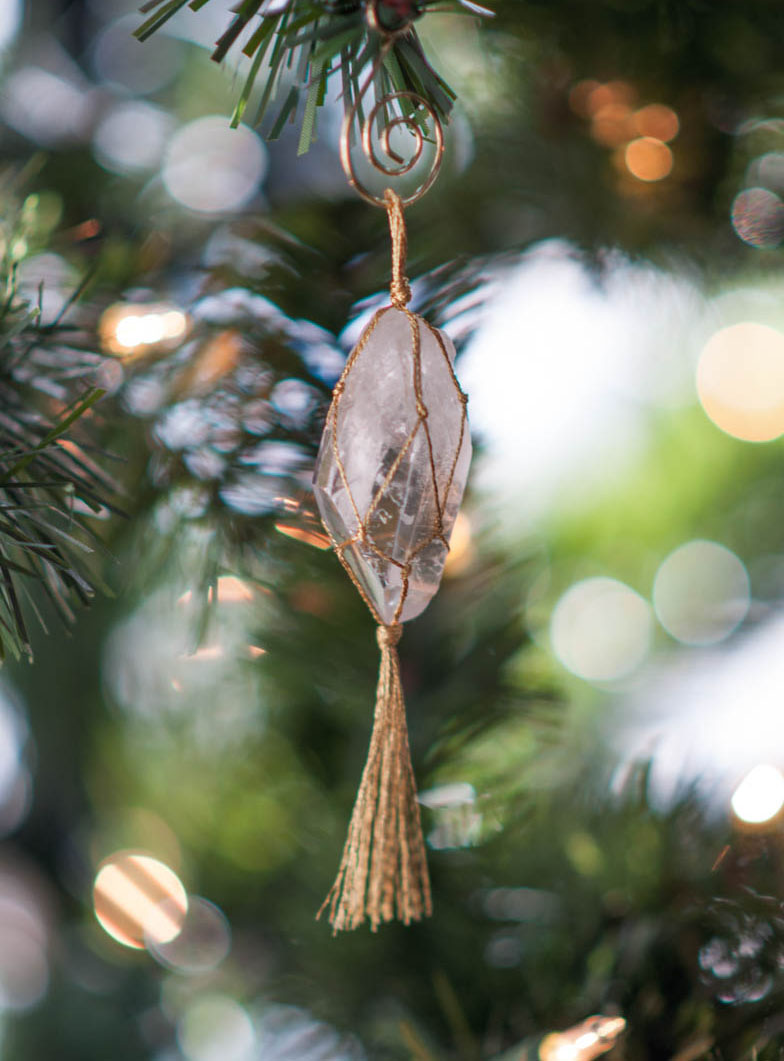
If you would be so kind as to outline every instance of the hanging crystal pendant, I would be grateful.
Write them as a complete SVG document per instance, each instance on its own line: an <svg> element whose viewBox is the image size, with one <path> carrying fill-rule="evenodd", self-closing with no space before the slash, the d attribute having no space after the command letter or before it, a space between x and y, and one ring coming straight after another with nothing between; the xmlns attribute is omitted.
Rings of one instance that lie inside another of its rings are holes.
<svg viewBox="0 0 784 1061"><path fill-rule="evenodd" d="M390 625L419 616L436 592L442 576L450 537L466 483L471 455L471 442L466 417L466 399L453 372L454 346L446 335L406 309L393 306L379 311L365 328L337 387L323 434L314 477L314 490L320 513L338 553L380 623Z"/></svg>

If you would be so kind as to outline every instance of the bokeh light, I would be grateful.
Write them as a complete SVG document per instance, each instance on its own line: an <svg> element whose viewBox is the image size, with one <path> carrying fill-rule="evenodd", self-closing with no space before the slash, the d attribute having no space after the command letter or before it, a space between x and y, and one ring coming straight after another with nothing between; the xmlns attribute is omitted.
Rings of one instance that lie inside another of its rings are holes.
<svg viewBox="0 0 784 1061"><path fill-rule="evenodd" d="M224 995L215 994L199 997L187 1007L177 1025L177 1038L181 1051L189 1061L249 1061L255 1054L256 1035L252 1022L246 1010L236 1000Z"/></svg>
<svg viewBox="0 0 784 1061"><path fill-rule="evenodd" d="M684 644L702 646L714 644L728 637L745 618L750 604L750 582L745 566L733 552L718 543L696 539L681 546L669 554L658 569L653 586L653 604L658 619L671 636Z"/></svg>
<svg viewBox="0 0 784 1061"><path fill-rule="evenodd" d="M155 352L163 352L176 348L185 337L188 327L188 318L180 309L169 303L142 304L130 303L115 303L102 314L99 327L102 346L105 351L123 358L143 356Z"/></svg>
<svg viewBox="0 0 784 1061"><path fill-rule="evenodd" d="M731 209L731 222L736 233L745 243L760 249L777 247L784 238L784 204L779 196L766 188L754 187L742 190L734 199Z"/></svg>
<svg viewBox="0 0 784 1061"><path fill-rule="evenodd" d="M112 22L99 33L93 46L92 63L98 79L110 85L118 86L127 92L144 95L161 89L175 78L181 67L184 54L183 45L170 34L162 33L155 34L141 46L134 33L140 23L135 14L128 14Z"/></svg>
<svg viewBox="0 0 784 1061"><path fill-rule="evenodd" d="M181 881L170 868L158 860L141 853L122 851L111 856L102 863L96 876L93 888L93 899L96 918L108 934L125 946L140 949L151 943L163 944L175 939L182 929L188 909L188 897Z"/></svg>
<svg viewBox="0 0 784 1061"><path fill-rule="evenodd" d="M471 521L465 513L461 511L456 518L449 541L449 549L444 568L444 577L457 577L463 574L469 569L475 558Z"/></svg>
<svg viewBox="0 0 784 1061"><path fill-rule="evenodd" d="M71 81L36 66L24 66L10 75L4 83L0 111L6 122L24 136L45 146L83 140L87 134L93 115L93 99L90 93Z"/></svg>
<svg viewBox="0 0 784 1061"><path fill-rule="evenodd" d="M632 123L632 110L626 103L614 102L603 106L594 114L591 127L591 135L598 142L608 147L616 147L626 143L635 135Z"/></svg>
<svg viewBox="0 0 784 1061"><path fill-rule="evenodd" d="M78 283L78 277L72 266L60 255L50 252L46 252L26 257L19 265L18 274L19 291L33 304L40 302L43 322L49 323L62 311Z"/></svg>
<svg viewBox="0 0 784 1061"><path fill-rule="evenodd" d="M49 980L48 939L49 931L35 880L13 866L1 866L0 871L0 1010L27 1010L36 1006L43 998L47 991Z"/></svg>
<svg viewBox="0 0 784 1061"><path fill-rule="evenodd" d="M738 821L749 824L763 824L776 818L784 807L784 775L772 765L762 764L756 766L745 776L736 789L731 800L732 809Z"/></svg>
<svg viewBox="0 0 784 1061"><path fill-rule="evenodd" d="M471 846L479 841L482 825L482 816L476 806L476 793L472 785L466 782L451 782L420 793L418 799L420 804L431 809L435 820L435 828L430 831L427 837L428 845L436 850L453 849Z"/></svg>
<svg viewBox="0 0 784 1061"><path fill-rule="evenodd" d="M563 594L553 612L550 627L552 650L564 666L573 673L589 681L612 681L629 675L643 662L649 652L652 633L652 620L649 605L640 595L622 582L606 577L595 577L578 582Z"/></svg>
<svg viewBox="0 0 784 1061"><path fill-rule="evenodd" d="M163 965L183 975L201 975L217 967L228 955L231 945L231 933L228 921L220 909L205 898L190 896L187 912L179 932L173 939L166 941L149 939L148 946L150 953Z"/></svg>
<svg viewBox="0 0 784 1061"><path fill-rule="evenodd" d="M0 4L0 50L4 50L13 42L21 26L23 10L23 0L3 0Z"/></svg>
<svg viewBox="0 0 784 1061"><path fill-rule="evenodd" d="M184 206L196 212L219 213L236 211L247 205L256 193L267 169L267 153L258 135L246 126L231 129L225 116L207 116L184 125L171 139L162 168L163 183L170 195Z"/></svg>
<svg viewBox="0 0 784 1061"><path fill-rule="evenodd" d="M644 136L633 140L627 144L624 153L624 162L630 174L639 180L646 182L654 182L664 179L671 173L673 166L673 157L670 148L660 140L649 136Z"/></svg>
<svg viewBox="0 0 784 1061"><path fill-rule="evenodd" d="M590 100L593 93L596 89L600 87L600 83L593 79L587 79L577 82L571 89L569 95L569 103L571 108L574 112L582 117L590 117Z"/></svg>
<svg viewBox="0 0 784 1061"><path fill-rule="evenodd" d="M629 106L634 100L636 94L634 88L627 82L615 80L603 84L589 81L581 84L590 86L588 91L583 90L582 112L593 119L604 107L619 104ZM581 97L575 92L575 103Z"/></svg>
<svg viewBox="0 0 784 1061"><path fill-rule="evenodd" d="M137 174L157 167L162 157L173 122L170 116L162 109L141 101L121 102L107 110L93 133L93 150L97 160L105 169L121 174Z"/></svg>
<svg viewBox="0 0 784 1061"><path fill-rule="evenodd" d="M675 138L679 131L679 119L674 110L666 105L655 103L643 107L634 113L633 120L634 126L639 136L652 138L665 143Z"/></svg>
<svg viewBox="0 0 784 1061"><path fill-rule="evenodd" d="M24 761L24 749L29 738L28 726L22 712L4 688L0 685L0 837L14 831L21 823L29 809L32 790L32 782L29 769Z"/></svg>
<svg viewBox="0 0 784 1061"><path fill-rule="evenodd" d="M769 441L784 434L784 333L768 326L748 321L732 325L716 332L707 342L700 355L696 376L698 396L705 412L719 428L735 438L756 442Z"/></svg>

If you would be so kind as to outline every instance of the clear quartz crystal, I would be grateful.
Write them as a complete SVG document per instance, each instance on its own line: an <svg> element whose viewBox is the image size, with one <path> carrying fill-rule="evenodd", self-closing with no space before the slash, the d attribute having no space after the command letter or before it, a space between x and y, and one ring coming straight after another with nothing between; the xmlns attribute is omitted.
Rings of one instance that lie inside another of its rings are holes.
<svg viewBox="0 0 784 1061"><path fill-rule="evenodd" d="M455 348L447 336L439 331L440 341L421 318L410 318L404 311L392 308L380 312L360 338L360 351L344 381L345 389L327 419L314 474L314 493L324 523L337 547L349 541L342 555L385 624L419 616L438 589L448 551L437 537L439 503L443 539L449 540L463 494L471 456L471 442L463 405L451 371ZM415 382L417 334L420 351L421 395L428 416L423 421L418 413ZM410 565L408 589L400 616L396 615L401 597L405 565ZM342 475L335 452L336 448L344 470Z"/></svg>

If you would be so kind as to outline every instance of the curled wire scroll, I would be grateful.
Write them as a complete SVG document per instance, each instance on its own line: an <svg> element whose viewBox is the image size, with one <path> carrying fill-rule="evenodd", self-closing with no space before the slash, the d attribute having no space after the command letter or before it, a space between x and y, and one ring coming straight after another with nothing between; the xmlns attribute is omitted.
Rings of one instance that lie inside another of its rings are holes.
<svg viewBox="0 0 784 1061"><path fill-rule="evenodd" d="M431 104L412 91L400 91L381 96L364 119L361 129L361 144L363 153L374 169L389 178L400 178L420 168L420 180L412 192L400 196L401 205L408 206L420 199L430 188L438 176L444 152L444 135L442 125ZM364 200L384 208L387 204L383 191L376 195L359 178L352 155L354 129L362 100L372 85L377 82L376 76L389 46L388 41L374 67L345 116L341 136L341 162L349 182ZM413 141L412 150L405 158L392 146L391 138L396 129L409 130ZM431 142L424 129L432 129L433 156L429 161L424 158L426 143ZM390 118L390 108L394 112Z"/></svg>

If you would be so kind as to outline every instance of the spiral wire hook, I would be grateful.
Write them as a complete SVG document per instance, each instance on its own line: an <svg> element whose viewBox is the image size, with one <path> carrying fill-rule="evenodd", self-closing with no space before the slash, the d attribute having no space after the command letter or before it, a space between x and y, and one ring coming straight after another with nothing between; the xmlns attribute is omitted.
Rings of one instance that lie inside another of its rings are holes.
<svg viewBox="0 0 784 1061"><path fill-rule="evenodd" d="M360 141L363 154L375 170L387 177L395 179L413 172L422 161L427 140L422 126L425 121L432 126L434 154L417 187L407 195L400 197L401 206L408 206L419 200L430 188L438 176L444 154L444 136L443 127L433 105L413 91L396 91L380 97L366 116L360 130ZM396 29L384 27L378 12L378 0L368 0L364 14L369 28L383 37L381 48L368 76L356 95L344 118L340 142L341 163L349 183L364 200L379 207L387 208L385 193L377 194L370 190L358 175L352 155L353 132L362 100L375 82L384 62L396 39L410 32L410 22ZM391 138L397 129L407 129L413 138L413 149L406 158L395 149ZM389 108L397 106L398 113L388 118ZM376 142L373 133L377 126ZM411 105L404 109L404 101ZM380 115L384 124L378 124Z"/></svg>

